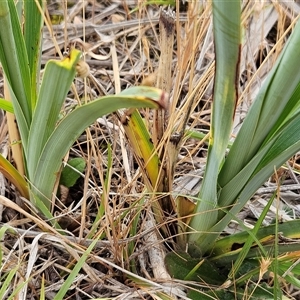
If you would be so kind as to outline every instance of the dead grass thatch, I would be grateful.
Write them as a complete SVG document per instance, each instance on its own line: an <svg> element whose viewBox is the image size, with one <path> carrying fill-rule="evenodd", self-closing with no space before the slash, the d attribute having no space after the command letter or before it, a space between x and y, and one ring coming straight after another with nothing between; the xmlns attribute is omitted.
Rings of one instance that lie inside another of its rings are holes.
<svg viewBox="0 0 300 300"><path fill-rule="evenodd" d="M0 175L0 195L9 198L11 203L1 198L0 213L1 222L10 228L1 233L2 264L1 276L17 267L16 273L8 287L6 297L14 292L20 284L25 283L15 299L38 299L44 287L47 299L53 299L65 281L68 275L85 250L95 239L99 239L78 275L74 279L65 299L113 298L118 299L159 299L160 292L170 295L170 299L187 299L184 292L184 283L171 279L164 266L164 254L172 244L172 237L166 244L158 229L164 224L156 224L151 212L150 204L142 200L144 188L142 173L128 144L121 125L114 114L99 119L84 133L70 151L69 157L82 157L88 162L85 172L74 187L67 189L62 188L54 210L56 216L65 230L65 235L57 234L40 216L27 213L26 208L31 204L19 197L14 188ZM65 2L48 1L48 12L53 24L44 30L42 63L57 57L72 43L82 50L89 69L89 76L83 79L77 78L64 107L65 113L80 102L90 101L100 96L117 92L130 86L154 82L160 55L160 44L158 24L160 10L158 5L145 5L146 1L68 1L68 8L63 7ZM183 1L176 13L176 32L172 55L171 88L172 113L166 131L165 137L186 128L207 134L209 129L214 69L214 52L210 4L206 1ZM234 133L235 135L258 90L277 58L292 29L291 25L300 11L300 6L294 1L249 1L244 3L243 14L243 44L241 64L240 101L236 116ZM206 156L205 139L186 138L181 145L176 167L173 192L194 195L198 192ZM299 168L297 156L288 162L288 168L281 171L285 178L281 186L282 219L297 218L298 209L294 201L298 198L300 187L295 169ZM277 182L271 178L240 215L248 226L265 205L265 201L277 186ZM5 114L1 113L1 154L10 157ZM234 223L228 227L228 232L239 230ZM152 112L144 110L143 114L151 121ZM99 205L103 204L103 216L99 216ZM293 210L294 216L287 213L287 207ZM112 159L108 158L111 146ZM4 80L1 76L1 89ZM272 210L269 217L273 219Z"/></svg>

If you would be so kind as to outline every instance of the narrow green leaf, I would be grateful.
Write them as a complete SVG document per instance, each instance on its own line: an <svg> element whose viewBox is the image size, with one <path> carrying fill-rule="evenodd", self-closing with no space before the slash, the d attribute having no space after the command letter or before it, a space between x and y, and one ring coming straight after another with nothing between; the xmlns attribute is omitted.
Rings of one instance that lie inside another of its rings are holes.
<svg viewBox="0 0 300 300"><path fill-rule="evenodd" d="M298 288L299 290L300 286L300 280L296 277L292 275L287 274L284 278L285 281L289 283L293 286ZM290 272L291 271L287 272L290 273ZM289 267L291 267L290 265Z"/></svg>
<svg viewBox="0 0 300 300"><path fill-rule="evenodd" d="M298 62L300 54L300 25L299 21L290 37L290 38L254 102L247 115L225 162L220 173L219 179L219 183L221 187L226 185L252 158L261 146L263 144L267 142L266 138L281 126L281 122L286 119L293 107L299 106L299 97L293 98L292 97L300 81L300 70L298 66Z"/></svg>
<svg viewBox="0 0 300 300"><path fill-rule="evenodd" d="M45 204L36 194L35 195L31 189L29 190L30 194L30 199L35 206L42 214L53 226L53 227L57 229L57 232L61 232L62 236L64 233L64 231L60 231L61 227L58 222L56 218L52 215L51 208L51 207L45 205Z"/></svg>
<svg viewBox="0 0 300 300"><path fill-rule="evenodd" d="M13 102L0 98L0 109L2 109L6 111L7 112L14 113L14 111L12 103Z"/></svg>
<svg viewBox="0 0 300 300"><path fill-rule="evenodd" d="M76 73L75 67L80 55L80 51L73 49L70 54L70 56L61 61L51 60L47 63L40 90L38 97L38 100L34 114L28 140L28 147L25 151L27 162L28 178L33 178L37 163L46 142L54 130L59 118L59 114L61 110L63 102L65 99Z"/></svg>
<svg viewBox="0 0 300 300"><path fill-rule="evenodd" d="M299 82L296 88L291 97L287 103L282 113L278 119L275 125L270 132L266 138L265 141L262 146L269 141L276 132L280 130L281 127L285 126L285 124L294 118L299 116L300 114L300 82Z"/></svg>
<svg viewBox="0 0 300 300"><path fill-rule="evenodd" d="M10 300L14 300L20 295L20 291L24 288L24 286L28 284L29 280L29 279L25 281L21 281L17 283L19 284L16 284L12 290L12 292L8 295L10 296L4 299ZM21 266L18 266L17 264L17 269L19 270Z"/></svg>
<svg viewBox="0 0 300 300"><path fill-rule="evenodd" d="M210 136L206 169L203 181L199 195L199 199L195 212L200 214L195 216L191 219L190 226L197 231L205 231L216 223L218 214L217 207L218 188L217 183L218 174L224 158L232 128L232 124L237 100L237 84L239 76L240 41L241 35L240 23L241 5L240 0L230 1L215 1L212 2L213 6L213 22L215 46L216 58L216 70L214 86L214 96ZM192 243L196 242L200 248L206 245L200 246L197 241L200 234L189 234L189 242Z"/></svg>
<svg viewBox="0 0 300 300"><path fill-rule="evenodd" d="M24 115L28 128L31 122L31 79L29 70L27 53L15 5L13 0L9 0L5 1L0 1L0 60L7 80L15 96L11 98L15 107L15 100L19 103L22 113ZM19 110L14 110L18 120Z"/></svg>
<svg viewBox="0 0 300 300"><path fill-rule="evenodd" d="M214 264L219 267L227 267L231 268L232 264L237 258L239 254L239 251L233 251L229 253L228 254L215 257L208 258ZM279 244L278 247L278 255L282 255L287 253L290 252L299 252L300 250L300 243L289 243L285 244ZM255 259L257 260L261 259L262 254L261 253L261 249L258 247L252 247L247 255L247 259ZM274 258L274 244L270 244L264 245L264 249L267 254L268 252L268 256L272 257L273 256Z"/></svg>
<svg viewBox="0 0 300 300"><path fill-rule="evenodd" d="M23 149L26 149L28 144L28 137L30 124L27 123L26 117L23 112L22 108L11 87L9 86L8 85L10 97L11 101L12 99L13 111L14 113L17 121L18 127L19 130L22 143Z"/></svg>
<svg viewBox="0 0 300 300"><path fill-rule="evenodd" d="M46 294L45 291L45 280L44 275L43 273L42 278L40 292L39 300L44 300L46 299L45 294Z"/></svg>
<svg viewBox="0 0 300 300"><path fill-rule="evenodd" d="M24 1L24 20L25 18L24 27L24 36L27 52L30 71L32 84L31 93L31 104L33 111L36 104L37 92L39 87L40 57L42 52L41 49L42 32L43 24L43 17L37 6L39 4L43 11L45 1L38 0L36 1Z"/></svg>
<svg viewBox="0 0 300 300"><path fill-rule="evenodd" d="M241 192L247 183L253 175L259 164L263 158L272 146L272 143L270 143L260 150L247 165L229 182L220 190L219 199L219 205L220 209L227 210L236 202L238 196ZM224 216L224 212L221 210L219 212L219 220ZM239 203L244 206L245 204ZM274 172L274 167L273 170Z"/></svg>
<svg viewBox="0 0 300 300"><path fill-rule="evenodd" d="M88 258L88 257L98 241L98 239L95 239L90 245L87 249L82 255L77 262L73 269L70 273L68 277L65 281L60 288L59 292L57 293L53 299L55 300L59 300L64 299L64 297L68 291L71 285L73 284L76 277Z"/></svg>
<svg viewBox="0 0 300 300"><path fill-rule="evenodd" d="M2 281L1 285L0 294L1 299L8 299L6 298L7 296L7 291L12 282L15 275L19 269L20 267L20 265L17 265L9 271L4 281L0 280Z"/></svg>
<svg viewBox="0 0 300 300"><path fill-rule="evenodd" d="M247 240L249 236L249 232L244 231L239 233L230 235L230 236L223 237L216 241L213 247L212 256L217 257L232 251L233 249L238 247L241 248ZM294 221L285 222L278 225L278 232L280 232L282 236L292 239L300 239L300 220L292 220ZM258 240L261 240L268 236L274 235L275 230L275 224L268 225L270 226L261 227L255 235Z"/></svg>
<svg viewBox="0 0 300 300"><path fill-rule="evenodd" d="M253 235L249 235L249 236L242 248L242 249L237 259L234 263L230 272L228 276L229 279L233 279L236 273L237 274L239 270L239 269L243 263L254 241ZM263 221L272 204L276 194L274 192L274 194L268 202L268 203L264 208L262 213L256 223L251 233L256 237L258 232L261 227ZM278 231L275 230L278 229L274 227L275 231L272 233L277 236L278 232ZM262 255L266 256L266 252L265 254L263 249L262 254Z"/></svg>
<svg viewBox="0 0 300 300"><path fill-rule="evenodd" d="M257 167L257 171L268 165L272 164L278 168L287 160L300 149L299 143L300 141L300 134L299 132L300 128L300 124L299 120L300 118L300 114L297 115L283 126L281 128L269 143L273 145L266 154L260 163Z"/></svg>

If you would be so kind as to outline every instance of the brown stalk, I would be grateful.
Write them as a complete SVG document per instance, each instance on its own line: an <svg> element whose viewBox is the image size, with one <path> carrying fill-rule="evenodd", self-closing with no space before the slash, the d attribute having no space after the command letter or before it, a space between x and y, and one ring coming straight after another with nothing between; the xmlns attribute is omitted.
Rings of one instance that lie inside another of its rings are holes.
<svg viewBox="0 0 300 300"><path fill-rule="evenodd" d="M166 10L161 10L159 22L160 34L160 50L161 50L158 70L157 71L156 87L161 89L170 94L172 85L172 76L171 72L172 68L173 48L174 44L175 22L175 16L171 9ZM169 112L170 102L166 110L154 110L154 117L153 140L154 144L158 150L161 161L161 168L159 173L159 177L157 181L156 192L169 193L170 191L170 183L173 179L173 173L170 169L170 165L167 161L171 160L173 166L173 153L168 153L168 146L169 140L168 136L164 134L166 131L169 120ZM167 217L175 213L175 204L170 195L164 195L159 201L161 207L166 217Z"/></svg>
<svg viewBox="0 0 300 300"><path fill-rule="evenodd" d="M7 121L9 137L9 140L12 153L12 157L15 163L17 169L21 176L25 175L24 165L23 152L22 154L21 140L18 128L16 121L15 115L7 112ZM4 93L5 99L11 101L10 93L5 79L4 82Z"/></svg>
<svg viewBox="0 0 300 300"><path fill-rule="evenodd" d="M157 78L156 87L161 89L168 93L171 91L172 79L171 69L172 67L172 59L174 39L175 23L175 18L172 11L170 9L166 10L162 10L160 14L159 24L160 32L160 43L161 51L158 70L157 73ZM154 115L154 131L153 136L155 145L158 145L162 138L164 132L166 128L168 111L160 110L155 110Z"/></svg>

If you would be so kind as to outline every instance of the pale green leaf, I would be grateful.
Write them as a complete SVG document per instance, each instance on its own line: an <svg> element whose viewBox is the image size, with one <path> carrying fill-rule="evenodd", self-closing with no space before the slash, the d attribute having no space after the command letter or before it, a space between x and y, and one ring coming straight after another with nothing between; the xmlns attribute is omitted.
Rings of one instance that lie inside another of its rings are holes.
<svg viewBox="0 0 300 300"><path fill-rule="evenodd" d="M237 100L237 84L239 76L239 67L240 45L241 34L240 23L241 5L239 0L231 1L212 1L213 7L213 23L216 58L216 63L213 106L211 126L206 169L199 196L195 213L202 213L192 218L190 225L193 229L205 231L211 227L217 220L217 201L218 193L217 180L220 168L223 162L228 143L228 140L231 133L234 113ZM189 242L196 242L200 234L189 234Z"/></svg>
<svg viewBox="0 0 300 300"><path fill-rule="evenodd" d="M40 90L29 134L28 147L25 151L27 162L27 169L29 178L33 178L34 173L36 169L37 162L44 147L47 140L54 130L59 118L59 114L61 110L63 102L65 99L76 73L75 67L81 53L77 50L73 49L69 57L61 61L51 60L47 63Z"/></svg>

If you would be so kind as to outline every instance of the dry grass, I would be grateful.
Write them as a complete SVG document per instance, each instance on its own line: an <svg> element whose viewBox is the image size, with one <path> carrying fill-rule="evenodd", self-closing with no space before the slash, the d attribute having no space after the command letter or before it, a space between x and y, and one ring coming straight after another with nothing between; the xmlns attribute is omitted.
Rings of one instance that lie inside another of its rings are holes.
<svg viewBox="0 0 300 300"><path fill-rule="evenodd" d="M111 297L115 299L159 299L159 292L172 295L169 299L184 299L184 283L170 279L163 265L163 256L173 241L166 245L158 230L162 224L155 224L147 198L157 202L157 198L145 197L145 186L142 173L128 144L119 120L114 114L99 119L84 133L70 151L70 157L83 157L87 163L85 173L71 190L63 190L53 210L67 234L61 235L51 229L41 217L28 214L25 210L29 203L18 196L13 187L0 175L0 195L9 198L11 202L1 200L0 213L1 222L12 229L2 233L2 264L0 270L2 275L19 266L6 296L11 295L21 283L26 283L16 299L39 299L44 277L46 298L52 300L81 254L93 240L99 239L64 299L86 299ZM146 6L144 1L72 1L76 4L64 11L64 2L48 1L49 15L67 20L66 24L53 25L51 31L45 28L42 61L57 57L59 51L63 52L70 42L74 42L83 51L90 70L89 76L83 79L77 78L65 104L65 111L84 101L91 101L96 97L117 92L130 86L154 82L160 55L158 22L159 7L155 5ZM176 28L171 74L172 78L170 117L162 140L167 141L172 135L186 128L206 134L209 129L214 69L214 54L210 5L205 1L191 1L180 5L177 15ZM243 46L241 63L240 100L236 116L234 133L235 135L258 90L282 49L300 9L296 2L260 1L247 1L243 11ZM206 155L205 139L201 140L184 138L181 143L176 165L173 192L195 195L198 190ZM287 168L282 170L283 181L281 187L280 202L282 219L294 218L299 213L294 201L298 198L300 187L296 170L299 168L297 155L287 164ZM278 183L271 178L240 215L247 225L257 216ZM1 151L4 156L10 157L10 149L7 140L6 117L1 113ZM152 119L152 111L143 111L150 124ZM230 233L238 230L234 223L227 228ZM286 207L290 208L294 215L286 214ZM274 218L275 213L271 211L269 217Z"/></svg>

